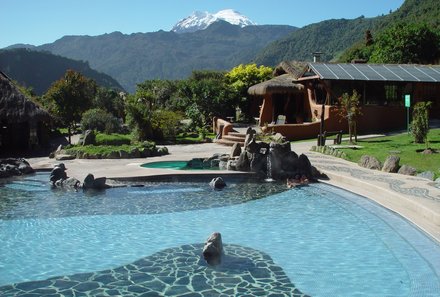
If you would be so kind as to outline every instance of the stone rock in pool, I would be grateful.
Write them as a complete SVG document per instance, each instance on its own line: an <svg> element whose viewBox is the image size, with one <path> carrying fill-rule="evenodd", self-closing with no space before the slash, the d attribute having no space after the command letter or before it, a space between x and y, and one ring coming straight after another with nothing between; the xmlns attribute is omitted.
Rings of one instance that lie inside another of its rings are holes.
<svg viewBox="0 0 440 297"><path fill-rule="evenodd" d="M94 178L93 174L91 174L89 173L85 178L83 184L83 188L86 189L105 189L109 187L110 186L106 185L106 177Z"/></svg>
<svg viewBox="0 0 440 297"><path fill-rule="evenodd" d="M216 177L218 178L213 178L209 184L211 188L216 189L224 189L222 188L226 187L226 183L224 181L221 177Z"/></svg>
<svg viewBox="0 0 440 297"><path fill-rule="evenodd" d="M204 258L208 264L213 266L217 265L221 263L221 258L223 254L223 247L221 235L219 232L214 232L214 233L210 235L205 244L202 253Z"/></svg>

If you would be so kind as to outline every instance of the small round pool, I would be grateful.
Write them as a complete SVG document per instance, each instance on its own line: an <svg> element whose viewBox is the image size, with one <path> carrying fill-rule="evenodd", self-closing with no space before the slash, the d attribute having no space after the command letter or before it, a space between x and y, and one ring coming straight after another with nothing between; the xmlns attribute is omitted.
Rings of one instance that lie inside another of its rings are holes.
<svg viewBox="0 0 440 297"><path fill-rule="evenodd" d="M208 167L203 164L203 162L197 163L199 162L192 162L192 166L188 165L189 161L156 161L158 162L145 163L141 165L141 167L148 168L163 169L184 170L217 170L220 168L218 167Z"/></svg>

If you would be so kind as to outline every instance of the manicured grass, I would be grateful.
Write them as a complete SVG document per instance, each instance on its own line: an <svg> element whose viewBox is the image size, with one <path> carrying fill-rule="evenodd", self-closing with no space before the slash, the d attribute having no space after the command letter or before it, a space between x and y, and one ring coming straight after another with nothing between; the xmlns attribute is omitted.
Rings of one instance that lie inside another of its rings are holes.
<svg viewBox="0 0 440 297"><path fill-rule="evenodd" d="M111 134L97 133L96 138L96 145L120 145L127 144L127 145L131 143L132 136L129 134L117 134L115 133Z"/></svg>
<svg viewBox="0 0 440 297"><path fill-rule="evenodd" d="M432 154L422 154L416 151L426 149L426 144L415 144L411 134L404 133L399 135L358 140L357 144L363 147L360 149L342 149L346 154L346 159L350 161L357 162L359 161L362 155L369 155L374 156L380 160L383 163L388 155L394 154L400 156L400 165L406 164L416 168L419 173L428 170L434 172L438 177L440 174L440 153ZM440 129L432 129L428 135L429 147L440 152ZM349 144L344 140L342 144Z"/></svg>
<svg viewBox="0 0 440 297"><path fill-rule="evenodd" d="M141 143L116 145L91 145L83 146L79 145L71 146L66 148L66 153L77 156L81 158L116 158L120 156L121 151L127 153L124 155L131 155L131 157L145 157L162 155L168 153L168 150L165 148L157 148L154 142L145 141Z"/></svg>

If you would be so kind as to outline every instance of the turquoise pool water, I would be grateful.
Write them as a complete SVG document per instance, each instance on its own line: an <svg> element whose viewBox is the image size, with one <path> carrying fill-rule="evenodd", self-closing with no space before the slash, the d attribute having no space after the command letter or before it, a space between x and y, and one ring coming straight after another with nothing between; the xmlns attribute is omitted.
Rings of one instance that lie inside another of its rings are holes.
<svg viewBox="0 0 440 297"><path fill-rule="evenodd" d="M165 169L184 170L217 170L219 169L218 165L217 167L204 167L202 162L194 164L198 166L193 167L189 167L188 165L188 161L158 161L156 162L152 162L143 164L140 166L147 168Z"/></svg>
<svg viewBox="0 0 440 297"><path fill-rule="evenodd" d="M45 280L50 278L111 269L148 257L164 250L203 242L213 231L221 231L224 243L249 248L269 256L300 292L313 296L439 296L440 247L404 219L363 198L324 184L283 191L283 185L269 185L267 190L260 185L249 183L245 185L226 180L230 187L225 191L210 191L206 183L149 184L144 187L131 187L90 194L70 192L50 191L46 182L47 175L39 175L0 187L0 293L11 289L7 285L29 281Z"/></svg>

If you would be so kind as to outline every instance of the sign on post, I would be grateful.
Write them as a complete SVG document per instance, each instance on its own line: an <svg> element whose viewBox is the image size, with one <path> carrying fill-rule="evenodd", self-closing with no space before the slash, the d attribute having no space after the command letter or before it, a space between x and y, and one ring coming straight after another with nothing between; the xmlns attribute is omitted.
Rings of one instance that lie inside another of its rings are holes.
<svg viewBox="0 0 440 297"><path fill-rule="evenodd" d="M410 127L409 122L409 111L411 104L411 98L410 94L407 94L404 96L405 100L405 106L407 110L407 129L408 135L410 131L409 132Z"/></svg>
<svg viewBox="0 0 440 297"><path fill-rule="evenodd" d="M405 107L409 108L410 106L410 96L411 95L407 94L405 96Z"/></svg>

